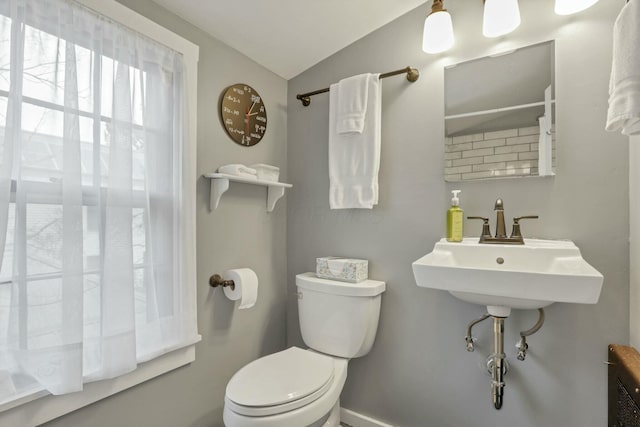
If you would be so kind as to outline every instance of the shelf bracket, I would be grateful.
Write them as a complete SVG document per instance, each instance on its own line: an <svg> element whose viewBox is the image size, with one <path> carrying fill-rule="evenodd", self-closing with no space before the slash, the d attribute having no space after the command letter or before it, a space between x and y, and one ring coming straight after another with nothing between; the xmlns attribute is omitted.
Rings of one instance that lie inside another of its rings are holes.
<svg viewBox="0 0 640 427"><path fill-rule="evenodd" d="M211 179L210 198L210 203L209 207L211 211L215 210L218 206L220 200L222 196L229 188L229 179L225 178L217 178L215 179Z"/></svg>
<svg viewBox="0 0 640 427"><path fill-rule="evenodd" d="M273 211L278 200L284 195L285 191L285 187L279 186L268 186L267 203L267 212L271 212Z"/></svg>

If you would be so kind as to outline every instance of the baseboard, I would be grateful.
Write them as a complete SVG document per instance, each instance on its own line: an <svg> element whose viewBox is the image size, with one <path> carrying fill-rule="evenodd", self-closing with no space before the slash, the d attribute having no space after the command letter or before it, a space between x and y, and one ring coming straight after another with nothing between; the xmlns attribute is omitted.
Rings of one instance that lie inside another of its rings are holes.
<svg viewBox="0 0 640 427"><path fill-rule="evenodd" d="M391 425L377 420L372 418L355 412L345 408L341 408L340 418L341 422L353 427L395 427Z"/></svg>

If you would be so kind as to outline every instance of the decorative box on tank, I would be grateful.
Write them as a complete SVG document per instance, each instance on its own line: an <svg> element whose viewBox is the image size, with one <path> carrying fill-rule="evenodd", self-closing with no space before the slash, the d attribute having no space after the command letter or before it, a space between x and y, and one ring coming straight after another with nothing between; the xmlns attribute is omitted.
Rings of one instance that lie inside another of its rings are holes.
<svg viewBox="0 0 640 427"><path fill-rule="evenodd" d="M340 257L317 257L316 271L316 275L321 278L330 279L354 283L357 283L368 279L368 261L366 260Z"/></svg>

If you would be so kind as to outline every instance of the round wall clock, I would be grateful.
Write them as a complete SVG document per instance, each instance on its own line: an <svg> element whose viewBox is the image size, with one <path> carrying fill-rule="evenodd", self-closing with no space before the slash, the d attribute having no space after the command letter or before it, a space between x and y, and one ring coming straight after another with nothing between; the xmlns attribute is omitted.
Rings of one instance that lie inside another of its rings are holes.
<svg viewBox="0 0 640 427"><path fill-rule="evenodd" d="M266 131L267 125L267 117L266 108L261 97L255 89L245 84L235 84L225 89L222 99L220 109L222 121L227 134L237 143L244 146L252 146L260 142Z"/></svg>

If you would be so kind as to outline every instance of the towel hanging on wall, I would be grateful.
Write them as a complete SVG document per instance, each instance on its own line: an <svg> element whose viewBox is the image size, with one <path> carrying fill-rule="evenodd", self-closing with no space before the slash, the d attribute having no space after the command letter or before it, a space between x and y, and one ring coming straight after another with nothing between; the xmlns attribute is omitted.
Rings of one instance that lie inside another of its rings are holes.
<svg viewBox="0 0 640 427"><path fill-rule="evenodd" d="M640 6L637 1L626 2L614 25L613 59L609 91L609 104L606 127L607 131L620 131L626 135L635 135L640 134Z"/></svg>
<svg viewBox="0 0 640 427"><path fill-rule="evenodd" d="M378 175L380 160L381 132L381 87L378 74L356 76L367 81L367 90L363 92L361 84L349 85L344 85L346 90L340 90L340 83L332 85L330 89L329 114L329 170L330 186L329 193L331 209L338 209L361 208L370 209L378 203ZM360 105L367 105L362 115L364 119L361 132L356 131L343 133L338 132L338 124L345 113L350 116L351 105L356 107Z"/></svg>

